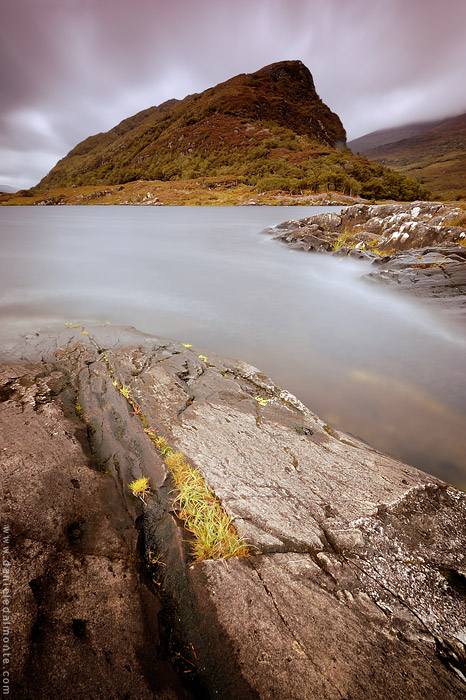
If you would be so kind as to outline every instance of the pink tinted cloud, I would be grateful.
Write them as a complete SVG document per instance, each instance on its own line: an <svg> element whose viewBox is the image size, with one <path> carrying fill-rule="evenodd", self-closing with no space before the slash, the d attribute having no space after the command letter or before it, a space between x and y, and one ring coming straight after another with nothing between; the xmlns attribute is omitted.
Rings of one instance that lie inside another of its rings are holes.
<svg viewBox="0 0 466 700"><path fill-rule="evenodd" d="M233 3L215 0L11 0L0 0L0 84L2 97L0 108L0 149L8 149L8 171L0 174L19 186L35 184L51 165L87 135L111 128L122 119L153 104L202 90L241 72L252 72L269 63L286 59L300 59L311 69L319 94L342 119L350 137L395 124L438 118L466 111L466 97L463 86L466 63L466 43L464 39L466 4L464 0L305 0L237 0ZM13 154L30 150L36 154L28 168L26 159L18 155L16 168ZM42 168L39 153L47 153Z"/></svg>

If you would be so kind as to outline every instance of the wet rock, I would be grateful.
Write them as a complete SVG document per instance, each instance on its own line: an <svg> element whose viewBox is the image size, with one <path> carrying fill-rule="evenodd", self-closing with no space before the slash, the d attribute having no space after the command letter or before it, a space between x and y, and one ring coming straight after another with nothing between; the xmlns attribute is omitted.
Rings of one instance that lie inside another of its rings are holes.
<svg viewBox="0 0 466 700"><path fill-rule="evenodd" d="M407 251L391 256L377 264L375 271L365 275L364 279L389 285L413 295L425 298L432 298L447 303L459 310L466 310L466 249L462 247L440 248L441 247Z"/></svg>
<svg viewBox="0 0 466 700"><path fill-rule="evenodd" d="M88 337L70 329L39 333L3 350L2 379L7 398L1 404L6 448L1 456L7 480L6 498L15 586L15 697L189 698L170 664L171 658L180 676L199 678L191 692L201 698L320 700L405 698L463 698L465 686L466 495L431 476L383 455L358 439L330 428L297 400L252 366L131 330L105 327L87 327ZM200 471L251 546L251 557L192 564L188 536L176 514L172 483L137 414L113 382L125 386L149 426L177 449ZM133 497L126 485L143 474L150 478L151 492L144 502ZM79 400L80 421L68 404ZM46 403L36 402L39 392L48 397ZM60 376L64 389L57 393Z"/></svg>
<svg viewBox="0 0 466 700"><path fill-rule="evenodd" d="M9 389L0 405L3 524L9 528L8 555L11 596L11 637L10 693L13 698L60 698L85 699L93 697L188 698L169 660L160 654L158 616L162 607L146 573L139 545L140 534L122 496L125 486L108 473L109 462L100 461L91 451L88 440L89 430L75 414L75 391L79 383L78 376L70 377L64 362L59 371L40 361L36 364L1 365L0 382Z"/></svg>
<svg viewBox="0 0 466 700"><path fill-rule="evenodd" d="M466 275L466 212L452 205L432 202L415 202L411 204L361 205L350 206L339 215L333 214L323 214L296 221L285 222L275 228L275 237L294 248L306 251L327 252L340 256L349 256L371 260L376 268L365 278L369 281L380 281L406 293L446 302L460 310L465 307Z"/></svg>

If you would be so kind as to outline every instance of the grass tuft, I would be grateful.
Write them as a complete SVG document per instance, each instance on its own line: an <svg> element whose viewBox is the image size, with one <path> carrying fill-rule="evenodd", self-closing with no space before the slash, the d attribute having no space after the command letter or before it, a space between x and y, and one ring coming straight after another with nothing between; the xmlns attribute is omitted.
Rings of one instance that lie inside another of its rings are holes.
<svg viewBox="0 0 466 700"><path fill-rule="evenodd" d="M128 484L128 487L131 491L134 496L140 498L145 503L145 496L150 492L150 488L149 481L148 477L142 477Z"/></svg>
<svg viewBox="0 0 466 700"><path fill-rule="evenodd" d="M148 436L164 459L164 463L170 471L178 491L175 501L178 515L184 522L186 529L193 534L192 551L193 558L196 562L207 559L225 559L237 556L246 556L250 554L248 545L238 534L230 516L226 512L219 501L207 486L200 472L192 467L181 452L175 452L165 437L158 435L154 428L149 427L146 417L131 396L129 387L113 379L112 383L127 400L133 410L132 414L140 419ZM127 485L133 494L145 503L145 496L150 492L149 479L144 476ZM104 354L104 361L110 373L111 369L108 357ZM266 405L269 401L256 396L261 405ZM208 358L200 356L206 363Z"/></svg>
<svg viewBox="0 0 466 700"><path fill-rule="evenodd" d="M327 424L323 426L323 428L327 434L336 439L339 439L338 436L328 424Z"/></svg>
<svg viewBox="0 0 466 700"><path fill-rule="evenodd" d="M335 252L339 250L343 247L351 248L352 249L356 247L356 242L347 240L355 236L355 232L351 231L343 231L336 240L333 244L332 249Z"/></svg>
<svg viewBox="0 0 466 700"><path fill-rule="evenodd" d="M123 384L119 389L120 393L128 400L130 400L130 388Z"/></svg>
<svg viewBox="0 0 466 700"><path fill-rule="evenodd" d="M195 539L192 545L192 553L195 561L200 561L206 559L224 559L236 556L246 556L250 553L248 546L237 533L230 517L224 510L220 502L212 493L207 486L200 472L189 465L182 452L173 452L165 457L165 463L171 472L179 493L174 501L178 507L178 515L184 522L186 529L194 535Z"/></svg>
<svg viewBox="0 0 466 700"><path fill-rule="evenodd" d="M255 396L254 398L259 405L264 407L273 399L266 399L262 397L258 396Z"/></svg>

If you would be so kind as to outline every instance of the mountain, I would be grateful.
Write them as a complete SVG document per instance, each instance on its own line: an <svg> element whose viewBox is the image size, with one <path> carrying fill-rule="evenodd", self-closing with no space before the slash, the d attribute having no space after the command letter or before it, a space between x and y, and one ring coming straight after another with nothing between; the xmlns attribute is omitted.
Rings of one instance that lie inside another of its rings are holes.
<svg viewBox="0 0 466 700"><path fill-rule="evenodd" d="M353 141L349 144L353 151L358 150L370 159L390 167L402 174L414 178L431 190L434 196L450 199L466 197L466 113L440 122L415 125L369 134ZM392 142L383 140L390 135L394 136ZM411 128L412 133L406 135Z"/></svg>
<svg viewBox="0 0 466 700"><path fill-rule="evenodd" d="M19 190L17 188L7 185L0 185L0 193L15 193Z"/></svg>
<svg viewBox="0 0 466 700"><path fill-rule="evenodd" d="M199 178L232 176L241 184L254 187L258 192L276 190L292 192L332 190L365 197L419 198L427 193L419 185L351 153L346 147L346 134L340 119L318 96L311 73L300 61L284 61L267 66L252 74L241 74L201 93L190 95L181 100L171 100L126 119L109 131L89 137L67 154L38 185L38 191L71 186L112 185L139 180L190 180Z"/></svg>
<svg viewBox="0 0 466 700"><path fill-rule="evenodd" d="M411 138L431 129L441 124L447 120L444 119L435 121L415 123L375 131L348 142L348 146L354 153L358 152L364 154L370 150L384 145L389 144L405 139Z"/></svg>

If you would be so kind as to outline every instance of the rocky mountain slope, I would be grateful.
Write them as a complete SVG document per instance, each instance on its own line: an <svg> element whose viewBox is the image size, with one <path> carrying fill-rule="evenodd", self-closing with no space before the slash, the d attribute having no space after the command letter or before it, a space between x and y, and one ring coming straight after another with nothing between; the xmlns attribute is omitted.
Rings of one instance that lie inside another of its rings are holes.
<svg viewBox="0 0 466 700"><path fill-rule="evenodd" d="M136 180L154 181L189 180L198 178L231 176L239 183L252 186L259 192L276 190L290 192L334 190L351 195L413 200L427 195L418 184L352 153L345 148L346 134L340 119L322 101L316 91L311 73L300 61L285 61L270 65L252 74L241 74L201 93L190 95L182 100L171 100L143 111L125 120L108 132L89 137L62 159L38 185L40 191L58 187L120 184Z"/></svg>
<svg viewBox="0 0 466 700"><path fill-rule="evenodd" d="M447 199L466 198L466 113L453 118L429 125L418 125L411 128L415 131L406 137L400 129L394 129L391 133L377 132L351 142L349 147L360 152L369 158L389 167L406 176L414 178L431 190L434 196L441 196ZM384 142L385 138L392 138L391 142Z"/></svg>

